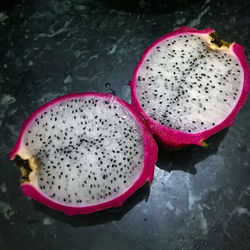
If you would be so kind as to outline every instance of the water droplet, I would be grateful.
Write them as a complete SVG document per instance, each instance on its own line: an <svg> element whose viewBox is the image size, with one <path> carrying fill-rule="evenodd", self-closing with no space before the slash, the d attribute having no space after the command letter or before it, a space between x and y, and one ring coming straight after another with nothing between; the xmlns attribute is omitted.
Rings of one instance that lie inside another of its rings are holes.
<svg viewBox="0 0 250 250"><path fill-rule="evenodd" d="M105 85L106 88L108 88L111 94L116 95L115 91L111 88L111 85L108 81Z"/></svg>

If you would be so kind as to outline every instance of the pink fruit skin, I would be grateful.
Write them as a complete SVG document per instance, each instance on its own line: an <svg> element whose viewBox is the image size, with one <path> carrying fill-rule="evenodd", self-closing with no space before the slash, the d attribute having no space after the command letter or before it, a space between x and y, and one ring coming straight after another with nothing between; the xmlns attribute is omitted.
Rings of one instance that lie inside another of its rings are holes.
<svg viewBox="0 0 250 250"><path fill-rule="evenodd" d="M39 189L35 188L32 184L26 183L22 184L21 187L24 195L28 196L53 209L58 210L68 215L83 214L92 213L101 210L113 207L118 207L122 205L127 198L133 194L136 190L142 186L147 182L151 183L153 179L154 169L155 164L157 160L158 147L155 141L150 133L149 133L147 128L139 118L139 117L135 110L127 103L121 99L114 96L110 94L105 94L93 92L83 93L69 94L55 99L47 103L39 108L31 114L29 118L22 123L22 127L20 131L18 139L15 145L11 150L9 154L10 159L13 160L15 156L19 151L21 147L21 143L24 136L29 126L40 113L46 110L50 107L54 105L63 101L76 98L89 97L98 97L110 100L114 100L122 105L127 108L134 117L138 123L140 127L144 141L143 145L144 149L144 165L142 173L132 186L125 192L118 197L108 201L99 204L88 206L81 207L67 206L52 200L52 199L43 194Z"/></svg>
<svg viewBox="0 0 250 250"><path fill-rule="evenodd" d="M183 26L164 36L155 41L151 46L147 48L142 57L137 67L135 68L132 80L130 84L132 100L132 105L142 116L142 118L151 131L162 144L175 148L178 148L187 145L193 144L202 146L205 139L218 132L224 128L232 125L237 114L246 100L250 89L250 70L248 66L247 61L244 54L244 48L240 45L236 43L233 44L232 49L239 61L243 70L243 76L244 82L241 95L239 99L237 104L230 114L219 124L212 128L198 133L193 133L191 134L172 129L168 127L164 126L150 118L145 112L142 108L136 93L136 83L137 77L139 70L145 59L148 53L154 48L161 42L165 40L176 36L182 34L208 34L215 31L210 28L202 30L198 30L196 29Z"/></svg>

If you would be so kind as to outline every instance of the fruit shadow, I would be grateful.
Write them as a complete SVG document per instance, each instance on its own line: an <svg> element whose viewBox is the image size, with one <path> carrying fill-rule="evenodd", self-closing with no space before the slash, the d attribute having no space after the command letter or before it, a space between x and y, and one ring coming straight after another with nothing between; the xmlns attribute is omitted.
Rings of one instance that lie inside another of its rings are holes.
<svg viewBox="0 0 250 250"><path fill-rule="evenodd" d="M116 221L121 220L123 216L139 203L145 199L147 202L150 192L150 188L148 184L146 184L139 189L131 196L127 199L121 207L117 208L112 208L90 214L68 216L58 211L49 208L33 200L35 210L39 211L44 214L56 220L64 222L74 227L83 227L104 224L108 222ZM224 130L211 137L206 141L208 145L207 147L190 146L176 150L159 145L158 160L156 165L160 168L166 171L170 172L175 170L179 170L187 172L194 175L197 171L195 165L209 156L217 152L220 144L227 133L228 129L224 129Z"/></svg>
<svg viewBox="0 0 250 250"><path fill-rule="evenodd" d="M104 210L90 214L76 215L72 216L68 216L58 211L49 208L33 200L35 210L39 211L44 214L56 220L64 222L74 227L79 227L92 226L109 222L116 221L120 220L123 216L135 206L143 200L147 201L150 193L150 187L147 182L145 185L140 188L131 196L127 199L121 207L117 208L112 208Z"/></svg>
<svg viewBox="0 0 250 250"><path fill-rule="evenodd" d="M180 149L175 150L168 147L165 147L159 144L157 167L158 167L169 172L179 170L195 175L197 171L195 165L205 159L209 156L217 153L219 146L223 140L229 129L227 128L223 130L207 139L206 142L209 145L205 147L195 146L190 146L184 147Z"/></svg>

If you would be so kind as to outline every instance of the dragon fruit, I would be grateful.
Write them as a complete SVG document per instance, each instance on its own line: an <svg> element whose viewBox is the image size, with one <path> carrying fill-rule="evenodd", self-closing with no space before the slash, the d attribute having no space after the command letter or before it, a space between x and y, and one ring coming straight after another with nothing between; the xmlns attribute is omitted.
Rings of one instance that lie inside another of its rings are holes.
<svg viewBox="0 0 250 250"><path fill-rule="evenodd" d="M146 182L151 182L153 177L154 165L157 159L157 146L153 138L130 105L124 101L110 94L91 93L71 94L57 98L37 109L23 124L17 141L10 153L10 159L14 160L20 165L22 178L21 185L23 193L51 208L61 211L68 215L89 213L108 208L121 206L125 200Z"/></svg>
<svg viewBox="0 0 250 250"><path fill-rule="evenodd" d="M221 40L213 29L198 30L193 28L181 27L154 42L145 52L134 72L132 80L130 84L132 99L132 104L142 116L151 131L159 141L166 145L174 147L179 147L190 144L201 145L205 145L205 139L216 133L224 128L232 125L236 116L246 99L250 88L250 71L243 51L243 47L236 43L229 43Z"/></svg>

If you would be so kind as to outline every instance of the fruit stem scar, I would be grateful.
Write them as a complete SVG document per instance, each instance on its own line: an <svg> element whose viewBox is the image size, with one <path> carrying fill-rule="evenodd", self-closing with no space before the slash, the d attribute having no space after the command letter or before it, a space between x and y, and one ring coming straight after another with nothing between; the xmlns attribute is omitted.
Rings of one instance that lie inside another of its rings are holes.
<svg viewBox="0 0 250 250"><path fill-rule="evenodd" d="M213 31L215 32L211 32L209 35L208 47L212 50L216 51L217 50L226 50L230 48L230 46L234 43L227 42L223 40L218 36L217 32Z"/></svg>
<svg viewBox="0 0 250 250"><path fill-rule="evenodd" d="M18 155L16 155L14 159L15 162L18 167L20 167L21 175L21 184L32 181L34 178L35 173L36 171L39 167L38 163L35 157L33 156L29 159L23 159Z"/></svg>

